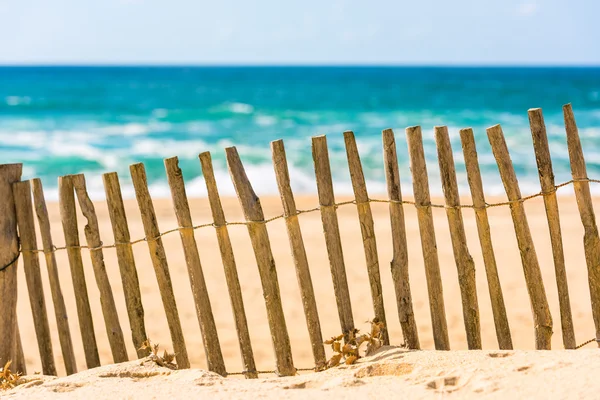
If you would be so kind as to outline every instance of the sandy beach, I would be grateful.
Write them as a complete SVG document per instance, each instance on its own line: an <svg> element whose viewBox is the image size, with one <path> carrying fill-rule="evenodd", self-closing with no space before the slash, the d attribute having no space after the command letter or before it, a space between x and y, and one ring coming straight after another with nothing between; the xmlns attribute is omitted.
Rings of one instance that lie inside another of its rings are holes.
<svg viewBox="0 0 600 400"><path fill-rule="evenodd" d="M562 351L455 351L447 352L425 351L408 351L392 347L385 347L371 357L362 359L355 365L343 366L320 373L304 374L287 378L270 377L253 380L226 378L203 370L193 369L175 371L157 366L153 362L136 361L115 365L104 366L59 379L48 377L30 377L27 382L9 392L7 399L90 399L140 398L147 399L182 398L241 399L304 399L309 398L380 399L384 398L439 399L443 398L470 399L540 398L549 399L578 398L596 398L598 392L597 375L600 371L600 353L596 350ZM585 365L586 373L582 375L581 368Z"/></svg>
<svg viewBox="0 0 600 400"><path fill-rule="evenodd" d="M497 207L488 209L500 276L515 349L534 349L533 322L518 250L508 207ZM230 226L230 232L239 272L256 363L259 370L274 370L274 358L259 277L246 226ZM582 239L583 233L574 197L567 194L559 199L569 285L577 343L593 338L594 333ZM196 230L196 236L227 370L234 373L242 370L238 342L214 229L209 227ZM313 368L309 339L283 219L268 224L295 364L297 368ZM319 212L302 214L300 219L308 255L324 338L340 334L340 328ZM367 330L373 313L356 209L353 204L338 208L339 219L355 323L359 329ZM188 351L193 368L207 368L179 234L175 232L163 237ZM434 209L438 250L444 287L444 298L452 351L467 349L456 268L453 257L446 216L444 209ZM410 281L422 349L434 349L425 278L416 214L414 206L405 206L409 256ZM552 256L543 201L537 198L526 202L526 208L541 267L554 322L553 349L562 349L559 309ZM145 313L146 329L152 341L171 351L172 346L154 272L145 243L138 243L134 248ZM391 257L391 234L387 204L372 203L388 325L392 345L401 345L403 340L397 312L389 264ZM466 208L463 212L469 247L476 265L483 349L498 349L486 280L473 211ZM29 374L41 370L35 335L23 272L20 267L18 314ZM69 320L79 371L86 369L77 319L75 302L66 253L60 250L57 254L62 287L69 315ZM87 250L83 250L86 277L102 365L113 363L102 319L99 298ZM107 249L104 254L131 361L137 357L132 343L116 257L114 249ZM40 261L59 376L65 374L44 263ZM170 198L154 201L160 230L164 232L177 226ZM143 229L135 200L125 200L132 239L143 238ZM103 241L107 244L114 243L105 202L97 201L96 206ZM190 199L195 224L211 222L207 198ZM49 210L55 243L60 247L64 242L57 203L49 203ZM243 217L236 198L223 198L227 221L242 221ZM261 200L266 217L276 216L283 211L278 197L266 197ZM315 196L297 198L298 209L308 209L319 205ZM81 243L86 243L83 234L84 219L80 216ZM443 199L435 198L432 203L443 203ZM371 198L386 198L382 194ZM488 201L503 201L500 197ZM349 199L338 197L338 202Z"/></svg>

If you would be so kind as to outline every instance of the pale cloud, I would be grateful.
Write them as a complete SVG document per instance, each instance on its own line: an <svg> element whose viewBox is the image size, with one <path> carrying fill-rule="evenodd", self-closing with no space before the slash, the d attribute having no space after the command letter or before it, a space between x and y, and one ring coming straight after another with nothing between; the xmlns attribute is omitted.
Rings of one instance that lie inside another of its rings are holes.
<svg viewBox="0 0 600 400"><path fill-rule="evenodd" d="M517 6L516 13L518 16L524 17L528 17L533 15L536 14L539 9L539 7L537 3L531 2L527 2L520 4Z"/></svg>

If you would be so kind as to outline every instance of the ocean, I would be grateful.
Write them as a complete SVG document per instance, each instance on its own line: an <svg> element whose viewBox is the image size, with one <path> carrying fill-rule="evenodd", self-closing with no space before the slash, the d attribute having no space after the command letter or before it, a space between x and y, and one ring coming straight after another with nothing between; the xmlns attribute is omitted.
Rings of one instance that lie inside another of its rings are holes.
<svg viewBox="0 0 600 400"><path fill-rule="evenodd" d="M197 156L200 152L211 151L222 196L235 194L227 173L224 148L235 144L258 195L275 195L277 191L271 160L270 140L284 139L289 163L292 185L297 194L317 193L311 154L311 136L327 134L336 194L352 193L342 133L351 129L356 136L369 191L373 195L385 193L381 132L385 128L395 129L403 191L408 194L412 191L404 127L417 125L422 127L432 194L442 194L432 127L446 124L450 132L461 191L468 192L458 130L464 127L473 127L476 137L485 191L490 194L502 193L503 189L484 128L498 123L502 125L523 194L540 191L527 114L528 108L543 107L557 183L571 179L562 116L562 105L572 102L591 178L600 178L600 68L508 67L0 67L0 158L3 163L23 162L25 178L41 177L49 199L57 199L57 178L64 174L85 173L91 196L103 199L102 173L114 171L119 173L125 197L133 197L128 166L139 161L145 164L151 191L154 196L167 197L169 193L163 163L164 158L178 156L190 196L205 196L205 189ZM569 187L559 193L569 193Z"/></svg>

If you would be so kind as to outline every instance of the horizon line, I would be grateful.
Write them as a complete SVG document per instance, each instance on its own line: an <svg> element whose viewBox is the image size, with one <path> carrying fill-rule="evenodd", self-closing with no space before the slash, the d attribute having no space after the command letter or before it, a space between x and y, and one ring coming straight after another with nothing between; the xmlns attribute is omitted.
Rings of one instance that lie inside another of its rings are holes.
<svg viewBox="0 0 600 400"><path fill-rule="evenodd" d="M119 63L106 62L90 63L48 63L44 62L36 63L6 63L0 62L0 68L27 68L46 67L50 68L71 67L92 68L96 67L133 68L141 67L154 68L184 67L191 68L247 68L254 67L259 68L263 67L292 68L314 68L325 67L338 68L342 67L351 68L499 68L600 68L600 63L582 63L578 64L558 63L466 63L462 64L458 63L348 63L209 63L148 62L132 63L127 62Z"/></svg>

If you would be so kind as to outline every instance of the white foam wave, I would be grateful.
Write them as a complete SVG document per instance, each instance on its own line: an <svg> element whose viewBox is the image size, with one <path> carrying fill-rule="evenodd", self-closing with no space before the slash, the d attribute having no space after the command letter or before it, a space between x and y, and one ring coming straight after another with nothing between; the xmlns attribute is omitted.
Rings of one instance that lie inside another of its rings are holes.
<svg viewBox="0 0 600 400"><path fill-rule="evenodd" d="M231 112L233 113L244 114L250 114L254 112L254 107L250 104L243 103L237 102L234 102L230 103L225 103L225 108Z"/></svg>
<svg viewBox="0 0 600 400"><path fill-rule="evenodd" d="M31 103L31 98L27 96L9 96L5 97L5 103L9 106L27 105Z"/></svg>

